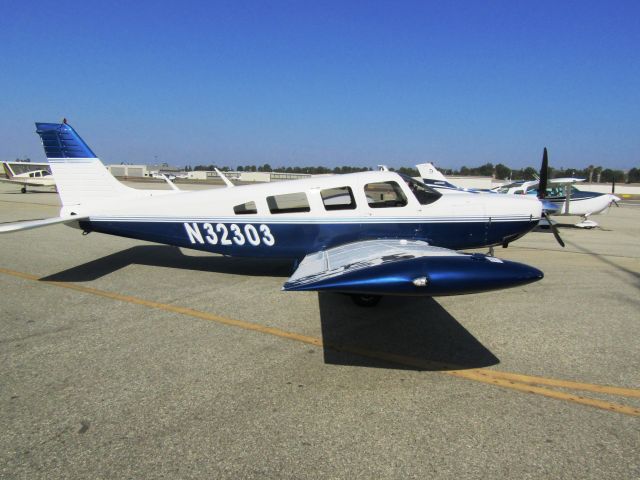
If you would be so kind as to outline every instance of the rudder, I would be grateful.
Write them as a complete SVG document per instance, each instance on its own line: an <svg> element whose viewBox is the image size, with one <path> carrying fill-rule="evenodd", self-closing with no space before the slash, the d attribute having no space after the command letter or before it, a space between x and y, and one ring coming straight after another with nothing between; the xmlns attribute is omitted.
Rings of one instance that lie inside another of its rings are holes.
<svg viewBox="0 0 640 480"><path fill-rule="evenodd" d="M106 168L95 154L71 126L67 124L66 120L62 123L36 123L36 132L40 136L44 150L50 165L63 206L85 204L114 197L118 197L133 190L118 181Z"/></svg>

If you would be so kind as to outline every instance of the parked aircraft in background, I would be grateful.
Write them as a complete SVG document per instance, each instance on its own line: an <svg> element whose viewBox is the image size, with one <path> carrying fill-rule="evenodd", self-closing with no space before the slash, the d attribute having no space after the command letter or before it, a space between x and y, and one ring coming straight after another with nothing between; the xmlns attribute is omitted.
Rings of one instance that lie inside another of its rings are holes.
<svg viewBox="0 0 640 480"><path fill-rule="evenodd" d="M543 195L539 188L540 180L524 181L518 181L494 188L488 191L501 194L526 195L534 195L543 201L545 211L552 215L578 215L584 218L575 226L583 228L592 228L599 225L588 216L606 212L611 203L621 201L618 197L612 194L584 191L576 189L573 184L584 181L584 179L568 178L546 179L547 185ZM416 165L426 184L432 186L442 193L479 193L485 191L463 189L452 184L430 163Z"/></svg>
<svg viewBox="0 0 640 480"><path fill-rule="evenodd" d="M599 226L596 222L590 219L591 215L600 214L606 212L612 203L619 202L620 198L612 194L586 191L577 189L574 185L585 180L574 178L549 179L544 198L555 205L558 210L552 215L577 215L582 216L582 220L574 226L582 228L593 228ZM516 182L497 187L492 191L499 193L533 195L539 195L540 188L538 179L533 181Z"/></svg>
<svg viewBox="0 0 640 480"><path fill-rule="evenodd" d="M48 163L14 162L9 162L3 161L2 163L5 174L7 178L0 178L1 182L12 183L21 186L21 193L27 193L27 186L40 187L55 187L55 180L51 173Z"/></svg>
<svg viewBox="0 0 640 480"><path fill-rule="evenodd" d="M542 271L526 265L479 254L464 254L455 250L506 244L524 235L538 224L542 214L541 202L530 196L511 197L484 195L472 198L444 195L412 178L388 171L368 172L196 191L164 191L164 196L125 187L113 177L78 134L66 123L35 123L56 179L62 207L59 217L0 225L0 232L18 231L61 223L77 227L86 233L99 232L232 256L290 258L297 267L284 286L284 290L334 291L349 294L359 305L373 305L384 295L418 295L429 296L463 294L518 286L542 279Z"/></svg>
<svg viewBox="0 0 640 480"><path fill-rule="evenodd" d="M423 183L438 190L443 193L476 193L479 191L475 189L468 189L457 186L449 182L443 174L431 163L424 163L416 165Z"/></svg>

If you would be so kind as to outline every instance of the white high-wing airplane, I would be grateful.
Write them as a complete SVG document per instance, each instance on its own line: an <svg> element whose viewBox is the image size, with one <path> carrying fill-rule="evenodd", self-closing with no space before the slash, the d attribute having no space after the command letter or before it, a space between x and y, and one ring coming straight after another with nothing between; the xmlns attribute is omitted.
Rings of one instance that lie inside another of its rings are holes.
<svg viewBox="0 0 640 480"><path fill-rule="evenodd" d="M578 215L584 218L575 226L585 228L597 227L597 223L589 219L590 215L605 213L612 203L620 201L620 198L612 194L585 191L579 190L572 185L585 179L567 178L557 178L555 179L547 179L547 187L543 199L546 211L552 215ZM424 183L435 188L442 193L478 193L483 191L463 189L452 184L430 163L416 165ZM500 186L488 191L495 193L518 195L534 195L540 197L539 188L540 180L519 181Z"/></svg>
<svg viewBox="0 0 640 480"><path fill-rule="evenodd" d="M577 215L582 216L582 220L574 226L582 228L593 228L599 226L596 222L588 218L592 215L605 213L612 203L619 202L620 198L612 194L586 191L577 189L574 184L585 180L574 178L558 178L549 180L544 199L556 205L557 211L552 215ZM516 182L491 189L497 193L517 194L526 195L539 195L539 180L522 182Z"/></svg>
<svg viewBox="0 0 640 480"><path fill-rule="evenodd" d="M523 196L514 201L500 195L486 195L472 199L444 195L409 177L388 171L368 172L196 191L169 191L153 192L126 187L115 179L76 132L66 123L35 123L57 182L63 206L59 217L0 225L0 233L16 231L62 223L77 227L86 232L98 232L233 256L287 258L295 262L297 269L283 286L284 290L332 291L350 294L359 305L373 305L384 295L419 295L430 296L472 293L521 285L542 279L542 272L533 267L480 254L464 254L455 250L510 243L534 228L541 218L542 205L535 197Z"/></svg>
<svg viewBox="0 0 640 480"><path fill-rule="evenodd" d="M41 163L13 162L2 161L2 165L7 179L0 178L0 181L10 183L21 185L22 194L27 192L27 186L44 187L55 187L55 180L48 168L48 164ZM15 173L16 166L23 165L32 169L22 173ZM41 167L43 168L33 169L35 167Z"/></svg>

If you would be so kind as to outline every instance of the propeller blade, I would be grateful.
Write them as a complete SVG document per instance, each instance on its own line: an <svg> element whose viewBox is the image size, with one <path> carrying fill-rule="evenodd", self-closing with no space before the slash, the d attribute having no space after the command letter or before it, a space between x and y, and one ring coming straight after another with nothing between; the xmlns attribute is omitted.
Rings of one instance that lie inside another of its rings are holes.
<svg viewBox="0 0 640 480"><path fill-rule="evenodd" d="M612 179L612 189L611 193L612 195L615 194L615 175Z"/></svg>
<svg viewBox="0 0 640 480"><path fill-rule="evenodd" d="M565 244L561 238L558 231L556 226L552 221L549 216L544 210L542 214L545 219L546 219L553 234L556 240L560 245L560 246L564 248Z"/></svg>
<svg viewBox="0 0 640 480"><path fill-rule="evenodd" d="M543 156L542 161L540 172L540 176L538 188L538 198L541 199L545 198L546 194L548 175L548 159L547 148L545 147L543 152Z"/></svg>

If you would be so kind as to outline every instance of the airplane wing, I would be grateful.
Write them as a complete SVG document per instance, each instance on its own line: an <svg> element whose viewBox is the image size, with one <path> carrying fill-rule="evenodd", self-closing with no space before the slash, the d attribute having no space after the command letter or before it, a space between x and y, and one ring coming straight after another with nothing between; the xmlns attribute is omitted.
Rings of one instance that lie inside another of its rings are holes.
<svg viewBox="0 0 640 480"><path fill-rule="evenodd" d="M423 241L382 239L361 241L309 254L303 259L297 269L284 285L282 290L293 291L331 291L354 294L377 295L412 295L427 296L465 294L523 285L543 278L543 272L526 265L480 254L466 254L443 248L431 246Z"/></svg>
<svg viewBox="0 0 640 480"><path fill-rule="evenodd" d="M70 223L87 219L90 217L88 216L70 215L70 216L56 217L45 219L8 223L0 224L0 233L5 233L32 229L62 223Z"/></svg>
<svg viewBox="0 0 640 480"><path fill-rule="evenodd" d="M549 179L548 182L549 184L566 185L573 184L586 181L584 180L586 179L574 178L556 178L552 179Z"/></svg>

